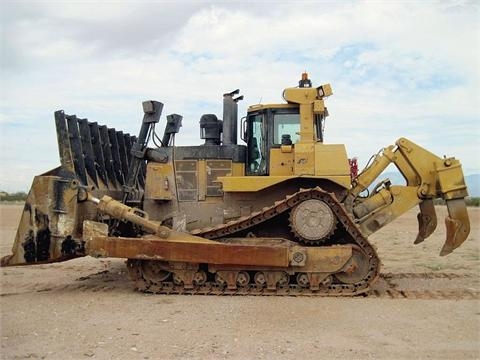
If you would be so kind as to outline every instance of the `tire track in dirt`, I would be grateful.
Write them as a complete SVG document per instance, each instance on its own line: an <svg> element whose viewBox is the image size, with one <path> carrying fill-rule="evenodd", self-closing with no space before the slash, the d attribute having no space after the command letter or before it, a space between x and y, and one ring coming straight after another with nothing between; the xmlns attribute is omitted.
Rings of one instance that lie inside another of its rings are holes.
<svg viewBox="0 0 480 360"><path fill-rule="evenodd" d="M396 299L403 298L412 299L480 299L479 282L477 274L467 273L460 274L454 273L406 273L383 273L366 296L371 297L384 297Z"/></svg>

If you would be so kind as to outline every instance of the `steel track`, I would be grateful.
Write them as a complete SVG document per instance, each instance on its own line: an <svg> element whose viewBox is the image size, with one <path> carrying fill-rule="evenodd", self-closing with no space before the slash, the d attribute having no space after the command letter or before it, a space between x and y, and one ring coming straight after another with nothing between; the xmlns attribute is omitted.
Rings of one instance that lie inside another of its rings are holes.
<svg viewBox="0 0 480 360"><path fill-rule="evenodd" d="M261 225L265 222L291 210L301 202L311 199L321 200L328 204L350 238L349 243L356 245L368 259L369 269L364 278L354 284L332 283L321 286L319 290L312 290L308 287L304 287L294 284L279 286L274 291L252 284L232 290L223 287L214 282L208 282L200 286L196 286L192 289L188 289L169 281L157 282L146 279L142 272L139 261L131 260L128 264L130 277L135 281L135 285L138 290L155 293L171 294L236 295L276 295L299 296L352 296L366 293L379 276L380 261L375 250L336 198L334 194L325 192L320 187L308 189L302 189L269 207L263 209L250 215L231 222L213 227L192 230L191 234L209 239L220 241L224 238L233 237L237 234Z"/></svg>
<svg viewBox="0 0 480 360"><path fill-rule="evenodd" d="M454 282L464 279L469 280L477 280L477 276L472 274L436 273L401 273L395 274L388 273L380 275L378 284L374 284L373 288L355 295L371 298L407 299L468 300L480 300L480 292L477 285L447 289L415 290L407 287L401 288L394 282L397 280L427 281L433 279L442 279ZM164 282L158 285L148 284L140 276L135 282L135 287L141 291L160 294L203 295L263 296L305 296L309 297L318 296L353 296L348 292L336 292L330 291L326 293L324 291L314 292L296 285L291 285L284 287L280 287L273 291L251 285L245 288L239 288L235 291L224 289L213 283L209 283L193 289L187 290L170 282Z"/></svg>

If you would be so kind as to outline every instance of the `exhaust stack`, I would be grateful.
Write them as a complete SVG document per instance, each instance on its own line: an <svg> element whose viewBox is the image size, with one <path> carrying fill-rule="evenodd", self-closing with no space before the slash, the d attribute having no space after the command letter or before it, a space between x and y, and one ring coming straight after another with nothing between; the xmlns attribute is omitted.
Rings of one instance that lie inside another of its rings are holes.
<svg viewBox="0 0 480 360"><path fill-rule="evenodd" d="M240 90L238 88L237 90L227 93L223 95L223 145L236 145L237 143L238 104L238 101L243 100L243 96L240 96L234 99L233 97L239 94Z"/></svg>

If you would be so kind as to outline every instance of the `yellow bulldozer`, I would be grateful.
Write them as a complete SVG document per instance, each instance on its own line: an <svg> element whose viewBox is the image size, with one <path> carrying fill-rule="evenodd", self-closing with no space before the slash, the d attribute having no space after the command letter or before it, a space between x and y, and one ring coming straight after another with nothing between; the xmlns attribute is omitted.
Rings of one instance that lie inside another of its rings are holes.
<svg viewBox="0 0 480 360"><path fill-rule="evenodd" d="M238 125L238 102L243 99L238 90L223 95L223 120L211 113L200 117L200 134L205 143L197 146L174 146L174 138L181 128L182 116L175 114L167 115L163 137L158 136L155 128L160 119L163 103L147 100L143 104L144 117L138 137L59 111L54 112L61 165L35 178L24 207L11 255L2 258L2 266L59 262L83 256L126 258L128 271L137 289L148 292L172 294L252 294L350 296L367 292L379 276L380 260L367 237L418 204L419 231L414 243L420 243L435 230L437 223L433 200L438 197L445 200L449 215L445 218L447 237L439 255L447 255L464 242L469 234L470 226L464 198L468 195L460 162L454 158L440 158L405 138L401 138L378 153L362 172L357 174L343 144L324 144L324 125L328 112L324 102L333 92L329 83L315 88L305 72L298 85L283 91L285 103L252 105ZM389 179L377 180L390 164L394 164L405 180L405 184L395 186ZM236 143L238 130L245 145Z"/></svg>

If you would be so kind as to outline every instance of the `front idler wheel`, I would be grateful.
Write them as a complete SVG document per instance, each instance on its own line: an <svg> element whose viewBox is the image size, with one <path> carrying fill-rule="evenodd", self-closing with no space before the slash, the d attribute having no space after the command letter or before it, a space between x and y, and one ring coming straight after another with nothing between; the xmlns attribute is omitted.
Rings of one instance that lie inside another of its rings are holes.
<svg viewBox="0 0 480 360"><path fill-rule="evenodd" d="M341 282L347 284L354 284L359 282L367 276L369 271L370 265L369 257L362 252L359 248L354 247L352 250L352 256L345 266L343 267L341 272L334 274L335 278Z"/></svg>

